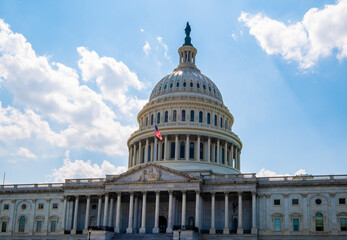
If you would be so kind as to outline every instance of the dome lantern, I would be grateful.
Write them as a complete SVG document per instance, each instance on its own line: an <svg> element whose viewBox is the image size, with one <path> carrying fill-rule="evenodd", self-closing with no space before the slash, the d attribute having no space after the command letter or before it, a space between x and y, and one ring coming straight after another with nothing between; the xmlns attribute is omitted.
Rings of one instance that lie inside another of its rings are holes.
<svg viewBox="0 0 347 240"><path fill-rule="evenodd" d="M189 23L188 21L185 30L186 35L185 40L185 42L182 47L181 46L178 50L179 56L179 64L178 68L190 68L197 69L196 65L195 64L195 57L197 53L197 49L191 44L191 40L190 35L191 29Z"/></svg>

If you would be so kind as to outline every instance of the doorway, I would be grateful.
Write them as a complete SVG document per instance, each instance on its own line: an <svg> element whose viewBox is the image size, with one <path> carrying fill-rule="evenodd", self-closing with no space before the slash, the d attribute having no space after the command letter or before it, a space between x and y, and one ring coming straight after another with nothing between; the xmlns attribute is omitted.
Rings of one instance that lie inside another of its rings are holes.
<svg viewBox="0 0 347 240"><path fill-rule="evenodd" d="M159 216L159 233L166 233L167 223L167 219L163 216Z"/></svg>

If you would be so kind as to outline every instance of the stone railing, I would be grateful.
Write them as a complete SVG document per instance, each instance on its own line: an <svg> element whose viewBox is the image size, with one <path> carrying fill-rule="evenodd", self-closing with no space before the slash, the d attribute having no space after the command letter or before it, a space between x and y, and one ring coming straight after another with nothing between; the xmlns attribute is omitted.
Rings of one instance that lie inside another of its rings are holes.
<svg viewBox="0 0 347 240"><path fill-rule="evenodd" d="M86 179L65 179L65 184L81 184L98 183L103 183L105 182L105 178L90 178Z"/></svg>
<svg viewBox="0 0 347 240"><path fill-rule="evenodd" d="M4 191L19 190L37 190L44 189L42 190L51 189L59 189L63 187L64 185L64 183L44 183L42 184L22 184L4 185L0 185L0 191Z"/></svg>
<svg viewBox="0 0 347 240"><path fill-rule="evenodd" d="M286 176L266 177L259 177L257 178L260 184L267 184L283 182L288 182L286 183L295 182L307 182L326 181L346 181L347 183L347 175L299 175L295 176Z"/></svg>
<svg viewBox="0 0 347 240"><path fill-rule="evenodd" d="M256 179L256 174L254 173L246 173L244 174L219 174L203 175L203 179L206 181L255 181Z"/></svg>

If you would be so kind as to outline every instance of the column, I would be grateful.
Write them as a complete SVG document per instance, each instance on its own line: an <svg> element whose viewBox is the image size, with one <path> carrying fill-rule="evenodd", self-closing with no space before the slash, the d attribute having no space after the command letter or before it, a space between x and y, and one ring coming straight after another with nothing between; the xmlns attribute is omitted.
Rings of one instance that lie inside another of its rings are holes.
<svg viewBox="0 0 347 240"><path fill-rule="evenodd" d="M238 192L238 225L237 234L243 234L243 230L242 217L242 192Z"/></svg>
<svg viewBox="0 0 347 240"><path fill-rule="evenodd" d="M163 161L166 161L167 159L168 145L168 140L167 142L168 139L166 135L164 138L164 157Z"/></svg>
<svg viewBox="0 0 347 240"><path fill-rule="evenodd" d="M106 193L105 198L104 209L103 224L104 227L108 226L107 219L108 209L109 195L110 194Z"/></svg>
<svg viewBox="0 0 347 240"><path fill-rule="evenodd" d="M142 143L143 142L139 141L139 145L138 156L138 164L141 164L142 160L143 156L142 158Z"/></svg>
<svg viewBox="0 0 347 240"><path fill-rule="evenodd" d="M195 211L195 228L196 226L199 230L200 232L200 191L196 191L196 196Z"/></svg>
<svg viewBox="0 0 347 240"><path fill-rule="evenodd" d="M178 135L176 135L175 138L175 160L178 160L179 152L179 146Z"/></svg>
<svg viewBox="0 0 347 240"><path fill-rule="evenodd" d="M102 199L102 195L99 195L98 201L98 205L97 218L97 226L100 227L101 225L101 211Z"/></svg>
<svg viewBox="0 0 347 240"><path fill-rule="evenodd" d="M166 233L172 233L172 207L173 195L173 191L169 191L169 199L168 214L168 222L167 226Z"/></svg>
<svg viewBox="0 0 347 240"><path fill-rule="evenodd" d="M153 158L153 162L156 162L158 158L157 157L157 138L158 137L154 136L154 143Z"/></svg>
<svg viewBox="0 0 347 240"><path fill-rule="evenodd" d="M160 192L158 191L155 192L156 197L155 204L155 220L154 227L152 231L154 233L159 233L159 206L160 196Z"/></svg>
<svg viewBox="0 0 347 240"><path fill-rule="evenodd" d="M146 233L146 197L147 193L145 192L143 192L142 207L142 214L141 223L141 227L139 231L141 233Z"/></svg>
<svg viewBox="0 0 347 240"><path fill-rule="evenodd" d="M86 211L85 220L84 227L84 231L83 229L84 234L88 233L89 218L90 208L90 195L87 195Z"/></svg>
<svg viewBox="0 0 347 240"><path fill-rule="evenodd" d="M149 162L148 155L149 142L147 138L146 140L145 151L145 155L144 160L145 158L145 163Z"/></svg>
<svg viewBox="0 0 347 240"><path fill-rule="evenodd" d="M336 197L335 199L336 194L334 193L330 193L330 200L331 204L330 208L331 222L331 232L333 235L337 235L339 230L338 229L336 215Z"/></svg>
<svg viewBox="0 0 347 240"><path fill-rule="evenodd" d="M211 162L211 139L212 138L208 137L207 150L207 161L210 162Z"/></svg>
<svg viewBox="0 0 347 240"><path fill-rule="evenodd" d="M308 209L307 198L307 194L305 193L306 194L302 194L302 200L303 216L303 233L304 235L308 235L309 234L308 223Z"/></svg>
<svg viewBox="0 0 347 240"><path fill-rule="evenodd" d="M181 228L184 229L185 229L186 221L185 223L186 217L186 191L182 191L182 209Z"/></svg>
<svg viewBox="0 0 347 240"><path fill-rule="evenodd" d="M229 205L229 192L225 192L225 216L224 225L223 234L227 234L231 233L229 231L229 213L228 215L229 211L228 209Z"/></svg>
<svg viewBox="0 0 347 240"><path fill-rule="evenodd" d="M132 229L133 223L133 215L134 199L134 193L132 192L130 192L130 197L129 210L128 227L126 230L126 233L133 233L133 227Z"/></svg>
<svg viewBox="0 0 347 240"><path fill-rule="evenodd" d="M118 192L117 195L116 212L116 223L115 230L114 228L115 233L120 233L120 220L121 208L120 210L121 206L121 192Z"/></svg>
<svg viewBox="0 0 347 240"><path fill-rule="evenodd" d="M73 224L73 228L71 232L71 234L76 234L77 227L78 211L79 200L79 196L75 196L75 204L74 215ZM48 222L48 217L47 220Z"/></svg>
<svg viewBox="0 0 347 240"><path fill-rule="evenodd" d="M216 163L220 164L221 163L220 158L220 141L218 138L217 143L217 158L216 156L217 160L216 158Z"/></svg>
<svg viewBox="0 0 347 240"><path fill-rule="evenodd" d="M234 161L234 147L232 143L231 146L230 153L231 151L230 155L231 153L231 161L230 159L231 163L231 167L236 168L236 163Z"/></svg>
<svg viewBox="0 0 347 240"><path fill-rule="evenodd" d="M196 145L197 152L196 157L196 161L200 161L200 150L201 152L200 147L200 136L198 136L197 139L197 147Z"/></svg>
<svg viewBox="0 0 347 240"><path fill-rule="evenodd" d="M113 221L112 223L113 217L113 211L114 203L114 199L111 195L110 202L110 208L108 222L108 226L111 227L113 226Z"/></svg>
<svg viewBox="0 0 347 240"><path fill-rule="evenodd" d="M64 196L63 210L62 221L62 231L64 234L66 227L66 219L67 203L67 198L68 197Z"/></svg>
<svg viewBox="0 0 347 240"><path fill-rule="evenodd" d="M137 225L138 221L138 197L136 194L134 197L134 215L133 224L133 228L135 231L136 232L138 227L138 223Z"/></svg>
<svg viewBox="0 0 347 240"><path fill-rule="evenodd" d="M186 147L185 151L186 149L185 154L185 160L188 161L189 161L189 151L190 153L189 149L190 151L189 144L189 135L187 135L186 138L186 145L185 149Z"/></svg>
<svg viewBox="0 0 347 240"><path fill-rule="evenodd" d="M272 226L271 211L271 195L269 194L267 194L265 195L266 199L266 208L267 212L266 213L266 230L267 232L271 232L272 230L271 231Z"/></svg>
<svg viewBox="0 0 347 240"><path fill-rule="evenodd" d="M289 198L289 194L283 194L284 200L284 235L290 235L289 216L289 203L288 205Z"/></svg>
<svg viewBox="0 0 347 240"><path fill-rule="evenodd" d="M225 166L228 166L228 144L226 140L224 148L224 162Z"/></svg>
<svg viewBox="0 0 347 240"><path fill-rule="evenodd" d="M212 234L216 234L215 223L215 194L213 191L211 194L211 225L209 233Z"/></svg>
<svg viewBox="0 0 347 240"><path fill-rule="evenodd" d="M251 234L257 234L256 217L256 210L257 212L256 205L256 193L254 190L252 193L252 223Z"/></svg>

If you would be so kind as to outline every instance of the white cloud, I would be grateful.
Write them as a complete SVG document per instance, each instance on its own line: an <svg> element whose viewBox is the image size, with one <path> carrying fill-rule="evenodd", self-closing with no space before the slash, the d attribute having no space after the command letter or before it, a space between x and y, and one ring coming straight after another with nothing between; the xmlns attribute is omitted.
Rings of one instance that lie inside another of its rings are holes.
<svg viewBox="0 0 347 240"><path fill-rule="evenodd" d="M146 41L144 47L143 45L143 50L148 57L148 55L149 53L151 48L149 43L147 42L149 41Z"/></svg>
<svg viewBox="0 0 347 240"><path fill-rule="evenodd" d="M231 36L236 42L237 38L237 37L235 33L232 33Z"/></svg>
<svg viewBox="0 0 347 240"><path fill-rule="evenodd" d="M142 32L144 32L144 29L142 28L139 30Z"/></svg>
<svg viewBox="0 0 347 240"><path fill-rule="evenodd" d="M23 147L20 147L16 153L15 155L21 157L32 159L37 159L37 156L28 149Z"/></svg>
<svg viewBox="0 0 347 240"><path fill-rule="evenodd" d="M55 182L62 182L66 179L85 178L104 178L106 174L115 175L119 174L126 171L126 167L121 166L117 167L108 162L109 161L104 160L101 165L96 164L92 164L90 160L86 161L80 160L71 161L69 155L69 151L66 151L63 166L57 169L54 169L52 174L48 177L53 177Z"/></svg>
<svg viewBox="0 0 347 240"><path fill-rule="evenodd" d="M340 60L347 57L347 0L340 0L334 5L327 5L321 10L316 8L312 8L306 13L301 21L296 23L286 25L285 23L272 19L265 15L260 13L252 15L242 12L238 20L246 25L249 29L250 34L254 36L266 53L270 55L274 54L278 54L282 55L284 59L298 61L300 68L310 68L321 58L331 55L334 48L338 50L337 58Z"/></svg>
<svg viewBox="0 0 347 240"><path fill-rule="evenodd" d="M302 169L300 169L293 174L287 174L289 173L283 174L279 174L273 171L263 168L255 175L258 177L268 177L285 176L290 176L307 175L306 170Z"/></svg>
<svg viewBox="0 0 347 240"><path fill-rule="evenodd" d="M164 55L166 59L170 60L170 57L168 55L168 47L164 42L162 37L158 36L157 39L157 40L159 43L164 49Z"/></svg>

